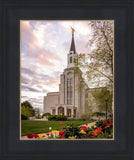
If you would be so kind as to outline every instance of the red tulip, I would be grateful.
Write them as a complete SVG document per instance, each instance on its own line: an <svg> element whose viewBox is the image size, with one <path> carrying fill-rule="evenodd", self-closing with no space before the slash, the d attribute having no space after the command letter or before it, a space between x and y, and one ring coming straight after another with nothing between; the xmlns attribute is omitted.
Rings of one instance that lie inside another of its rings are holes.
<svg viewBox="0 0 134 160"><path fill-rule="evenodd" d="M38 138L39 137L37 133L36 135L35 133L34 138Z"/></svg>
<svg viewBox="0 0 134 160"><path fill-rule="evenodd" d="M63 125L63 123L60 123L60 125Z"/></svg>
<svg viewBox="0 0 134 160"><path fill-rule="evenodd" d="M112 119L110 123L111 123L112 126L113 124L113 120Z"/></svg>
<svg viewBox="0 0 134 160"><path fill-rule="evenodd" d="M98 128L99 131L103 130L101 129L103 128Z"/></svg>
<svg viewBox="0 0 134 160"><path fill-rule="evenodd" d="M60 136L61 134L61 136L65 134L65 132L64 131L60 131L59 134Z"/></svg>
<svg viewBox="0 0 134 160"><path fill-rule="evenodd" d="M49 136L49 132L47 132L46 135Z"/></svg>
<svg viewBox="0 0 134 160"><path fill-rule="evenodd" d="M63 135L62 137L61 135L61 139L64 139Z"/></svg>
<svg viewBox="0 0 134 160"><path fill-rule="evenodd" d="M92 136L96 136L96 133L94 132L92 132Z"/></svg>
<svg viewBox="0 0 134 160"><path fill-rule="evenodd" d="M30 134L26 136L29 138L33 138L34 136L34 134Z"/></svg>
<svg viewBox="0 0 134 160"><path fill-rule="evenodd" d="M101 122L105 125L107 124L107 121L105 121Z"/></svg>
<svg viewBox="0 0 134 160"><path fill-rule="evenodd" d="M82 126L82 130L85 130L83 131L87 130L87 127L86 126Z"/></svg>

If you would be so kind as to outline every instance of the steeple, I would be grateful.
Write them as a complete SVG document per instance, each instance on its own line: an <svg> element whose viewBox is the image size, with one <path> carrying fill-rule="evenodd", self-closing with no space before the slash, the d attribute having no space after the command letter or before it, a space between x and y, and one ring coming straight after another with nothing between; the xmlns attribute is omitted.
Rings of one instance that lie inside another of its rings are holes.
<svg viewBox="0 0 134 160"><path fill-rule="evenodd" d="M68 68L73 67L75 67L74 61L77 55L76 48L75 50L74 36L74 30L75 32L74 28L71 27L72 31L72 38L70 50L68 54L67 63L68 65L67 66Z"/></svg>
<svg viewBox="0 0 134 160"><path fill-rule="evenodd" d="M76 52L74 40L74 30L75 32L74 28L71 27L72 31L72 38L70 50L71 51L75 52L74 53L75 55Z"/></svg>

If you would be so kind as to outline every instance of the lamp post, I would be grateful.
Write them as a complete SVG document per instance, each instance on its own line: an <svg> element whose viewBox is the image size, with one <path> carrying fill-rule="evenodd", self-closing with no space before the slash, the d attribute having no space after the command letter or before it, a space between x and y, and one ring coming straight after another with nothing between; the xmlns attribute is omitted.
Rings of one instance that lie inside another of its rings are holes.
<svg viewBox="0 0 134 160"><path fill-rule="evenodd" d="M106 104L106 120L107 118L107 114L108 102L107 104L108 100L108 99L105 100Z"/></svg>

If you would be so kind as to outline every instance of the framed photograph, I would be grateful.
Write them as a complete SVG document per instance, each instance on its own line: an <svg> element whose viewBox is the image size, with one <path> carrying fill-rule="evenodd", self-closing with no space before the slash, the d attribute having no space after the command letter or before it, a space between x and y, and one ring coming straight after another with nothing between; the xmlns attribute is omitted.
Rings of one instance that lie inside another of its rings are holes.
<svg viewBox="0 0 134 160"><path fill-rule="evenodd" d="M20 125L21 133L21 140L39 140L37 139L46 140L69 140L71 139L80 140L84 139L89 140L114 140L114 134L113 120L114 116L114 103L113 94L114 84L113 80L114 66L114 20L98 20L80 21L76 20L48 21L28 21L24 20L20 22L21 46L21 106L20 113L21 121ZM70 32L70 44L68 43L69 39L69 34ZM81 51L79 54L77 50Z"/></svg>
<svg viewBox="0 0 134 160"><path fill-rule="evenodd" d="M120 159L124 160L128 159L133 160L133 152L132 103L132 58L133 47L132 43L133 33L133 2L119 1L101 2L85 1L82 5L80 1L44 1L37 1L19 1L21 2L7 1L2 2L0 14L1 18L1 29L0 31L1 37L0 41L1 45L1 69L2 73L1 84L2 91L1 98L1 120L0 125L2 129L0 140L0 159L45 159L79 159L83 158L100 159Z"/></svg>

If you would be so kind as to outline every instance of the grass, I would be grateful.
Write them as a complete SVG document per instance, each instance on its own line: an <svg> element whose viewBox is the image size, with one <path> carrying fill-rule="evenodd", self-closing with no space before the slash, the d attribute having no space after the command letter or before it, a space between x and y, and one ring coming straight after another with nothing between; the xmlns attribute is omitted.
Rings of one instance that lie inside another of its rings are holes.
<svg viewBox="0 0 134 160"><path fill-rule="evenodd" d="M74 126L78 126L84 124L94 122L92 121L38 121L26 120L22 120L21 123L21 136L25 136L29 134L37 134L41 133L50 132L49 127L52 127L52 130L60 130L66 126L67 125L73 124ZM60 123L63 123L63 125L60 125Z"/></svg>

